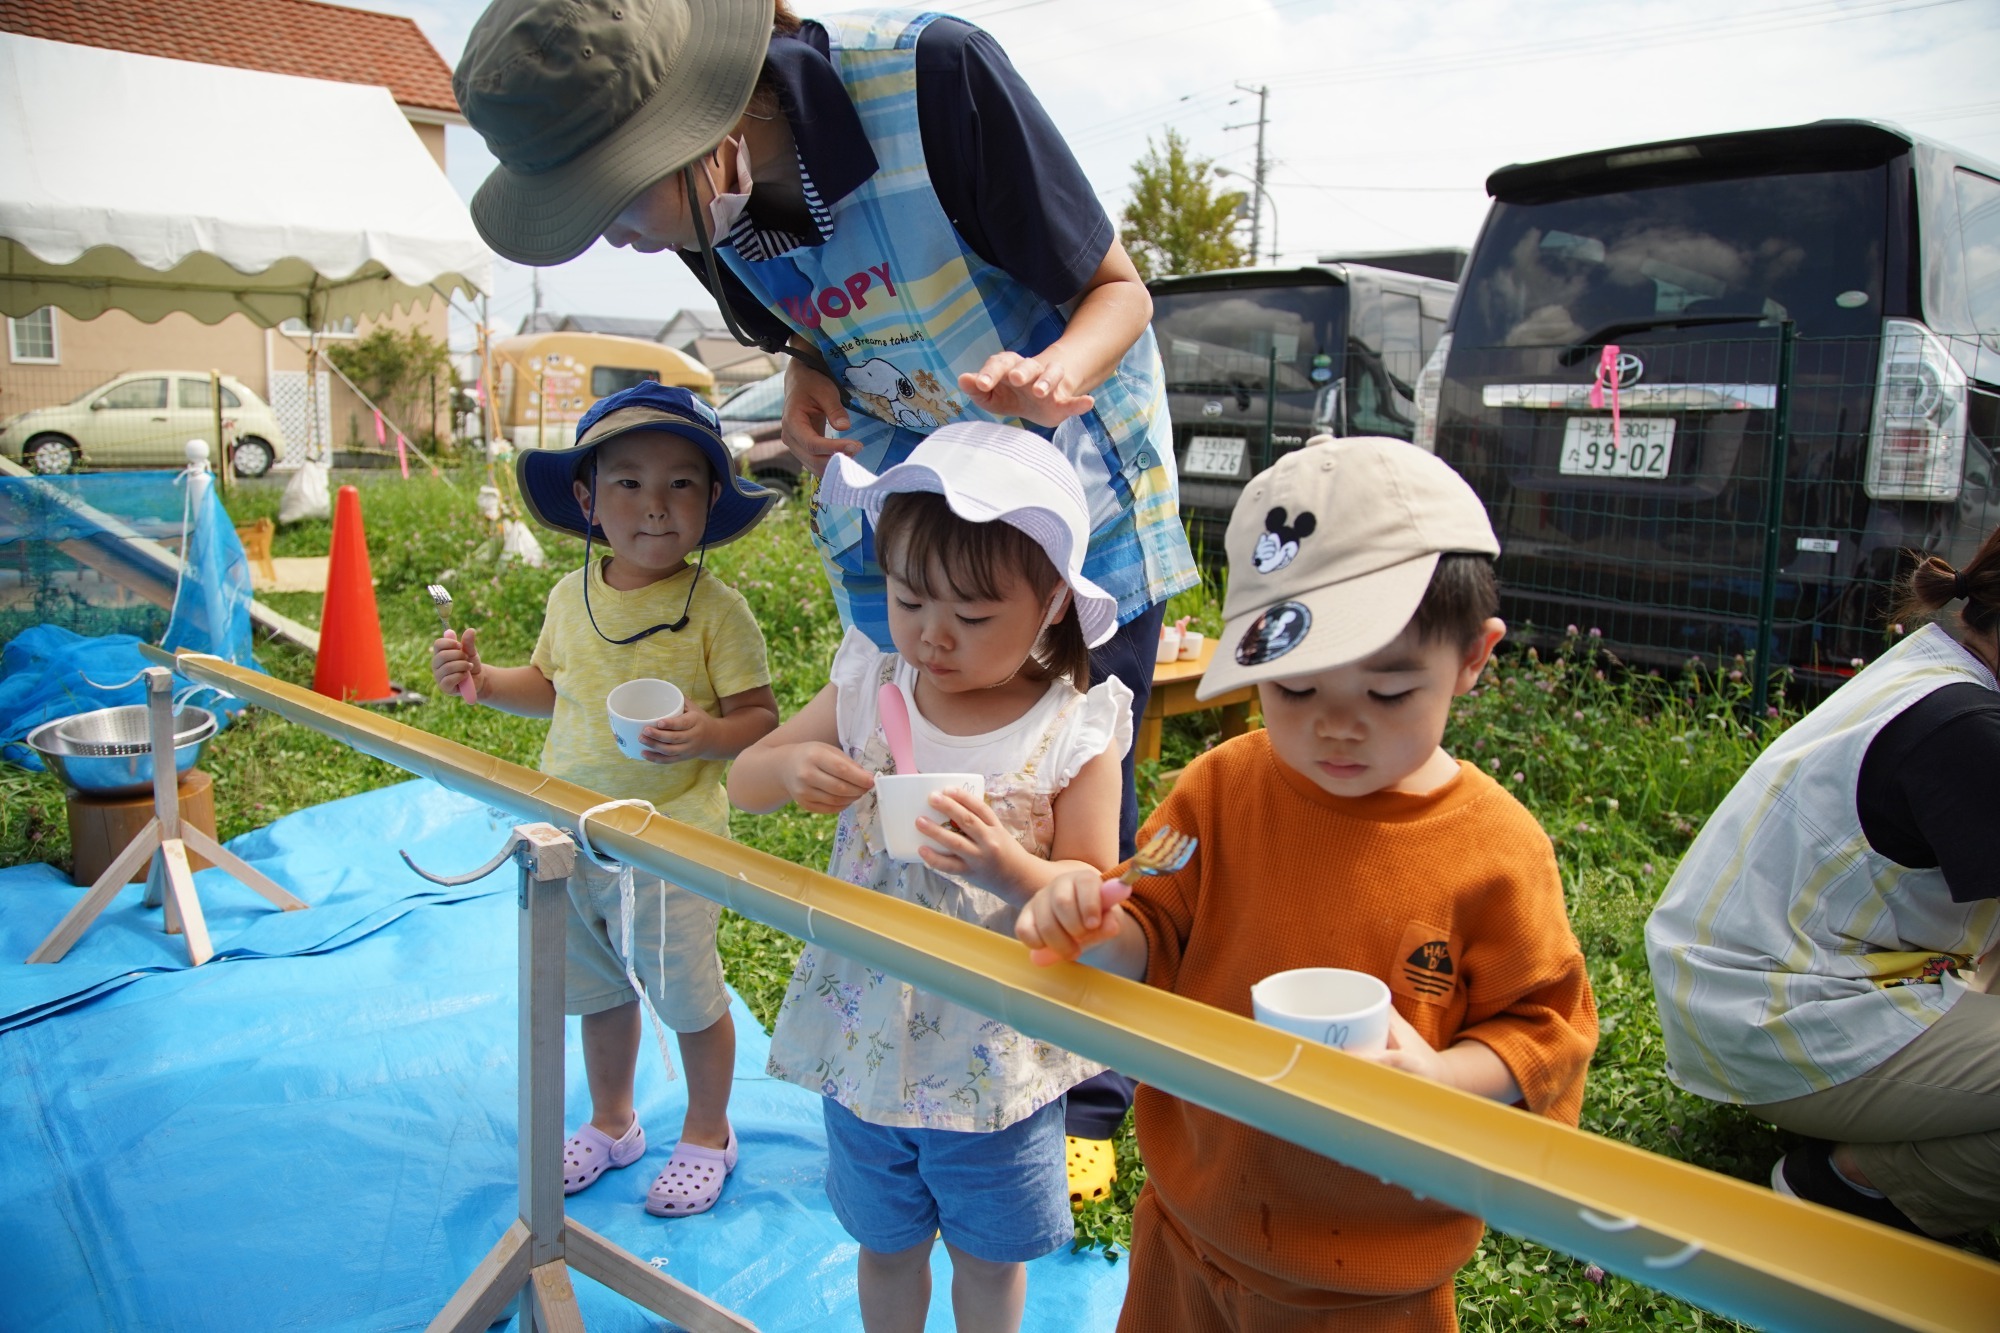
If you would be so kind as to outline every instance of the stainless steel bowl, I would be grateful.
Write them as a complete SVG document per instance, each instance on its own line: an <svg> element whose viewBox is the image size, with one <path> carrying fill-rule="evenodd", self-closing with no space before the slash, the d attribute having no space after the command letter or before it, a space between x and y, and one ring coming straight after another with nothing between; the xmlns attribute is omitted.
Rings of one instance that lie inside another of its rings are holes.
<svg viewBox="0 0 2000 1333"><path fill-rule="evenodd" d="M151 790L153 779L153 759L149 749L122 755L80 754L57 734L66 718L42 724L27 735L26 744L37 753L60 780L78 791L95 795L140 794ZM185 773L198 763L206 744L218 728L213 714L201 708L183 708L180 713L198 715L198 726L180 738L173 755L177 774Z"/></svg>
<svg viewBox="0 0 2000 1333"><path fill-rule="evenodd" d="M150 710L147 704L134 704L95 710L61 719L56 731L57 737L72 754L110 756L135 754L150 748ZM205 725L213 729L214 719L205 709L182 707L174 711L172 719L176 745L185 744Z"/></svg>

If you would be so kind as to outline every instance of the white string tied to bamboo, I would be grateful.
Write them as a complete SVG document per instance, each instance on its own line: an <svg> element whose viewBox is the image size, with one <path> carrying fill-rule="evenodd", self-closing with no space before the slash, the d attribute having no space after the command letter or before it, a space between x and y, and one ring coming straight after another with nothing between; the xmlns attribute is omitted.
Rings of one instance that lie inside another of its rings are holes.
<svg viewBox="0 0 2000 1333"><path fill-rule="evenodd" d="M677 1078L665 1035L666 1027L651 996L637 976L634 960L633 942L636 889L634 873L629 864L601 856L591 844L587 827L591 818L615 808L632 807L642 808L650 814L658 813L652 803L640 798L623 798L600 803L584 811L577 820L577 839L579 848L588 859L602 870L616 875L620 908L619 952L628 983L640 1005L642 1014L649 1018L668 1078ZM655 973L664 980L664 965L666 885L662 878L659 883L661 927Z"/></svg>

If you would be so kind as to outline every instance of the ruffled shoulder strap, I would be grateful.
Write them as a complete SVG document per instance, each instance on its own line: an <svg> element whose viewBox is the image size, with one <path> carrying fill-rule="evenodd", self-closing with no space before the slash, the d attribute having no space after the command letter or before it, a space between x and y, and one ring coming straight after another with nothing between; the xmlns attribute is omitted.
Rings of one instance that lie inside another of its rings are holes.
<svg viewBox="0 0 2000 1333"><path fill-rule="evenodd" d="M862 631L850 628L845 634L832 663L830 678L836 689L836 724L841 747L851 755L858 755L879 728L877 697L880 685L893 679L901 659L895 653L883 653Z"/></svg>
<svg viewBox="0 0 2000 1333"><path fill-rule="evenodd" d="M1089 761L1108 750L1121 760L1133 741L1132 690L1115 677L1110 677L1070 704L1060 718L1042 765L1055 791L1066 787Z"/></svg>

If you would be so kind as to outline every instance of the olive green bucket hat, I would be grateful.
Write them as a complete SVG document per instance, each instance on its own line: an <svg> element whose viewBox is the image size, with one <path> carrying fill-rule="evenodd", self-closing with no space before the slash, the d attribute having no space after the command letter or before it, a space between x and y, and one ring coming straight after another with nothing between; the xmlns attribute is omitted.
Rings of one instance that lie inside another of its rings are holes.
<svg viewBox="0 0 2000 1333"><path fill-rule="evenodd" d="M500 164L475 194L470 210L483 239L505 258L530 265L559 264L585 251L639 193L713 149L739 120L753 93L768 48L774 14L773 0L495 0L475 24L452 82L459 106Z"/></svg>

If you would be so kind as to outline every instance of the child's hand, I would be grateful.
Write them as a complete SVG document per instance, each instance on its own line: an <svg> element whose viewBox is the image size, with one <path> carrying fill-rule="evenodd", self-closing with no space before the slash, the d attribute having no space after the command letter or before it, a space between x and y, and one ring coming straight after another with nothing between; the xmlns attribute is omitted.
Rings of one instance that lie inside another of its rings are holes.
<svg viewBox="0 0 2000 1333"><path fill-rule="evenodd" d="M660 719L643 727L640 732L642 757L649 762L667 764L688 760L715 757L709 753L715 719L691 703L684 703L682 711L670 717Z"/></svg>
<svg viewBox="0 0 2000 1333"><path fill-rule="evenodd" d="M1013 352L999 352L990 357L978 372L960 375L959 384L979 408L998 416L1015 416L1049 428L1092 409L1095 400L1091 395L1073 393L1075 384L1068 371L1058 361L1023 357Z"/></svg>
<svg viewBox="0 0 2000 1333"><path fill-rule="evenodd" d="M1003 896L1020 893L1021 866L1027 855L1017 840L1001 826L997 816L984 800L956 790L933 793L928 801L935 815L917 817L916 830L950 850L946 854L920 844L919 856L932 869L962 877Z"/></svg>
<svg viewBox="0 0 2000 1333"><path fill-rule="evenodd" d="M1432 1047L1392 1005L1388 1013L1389 1027L1387 1048L1380 1052L1352 1052L1360 1058L1409 1073L1430 1081L1455 1086L1457 1082L1442 1053Z"/></svg>
<svg viewBox="0 0 2000 1333"><path fill-rule="evenodd" d="M1074 960L1083 952L1121 933L1127 914L1121 905L1131 889L1120 880L1106 879L1094 871L1072 870L1058 877L1031 899L1018 917L1015 930L1018 939L1030 948L1032 962L1045 966L1059 960Z"/></svg>
<svg viewBox="0 0 2000 1333"><path fill-rule="evenodd" d="M799 808L816 813L838 813L874 786L874 775L847 757L838 747L816 741L809 741L790 746L782 768L781 777L785 791Z"/></svg>
<svg viewBox="0 0 2000 1333"><path fill-rule="evenodd" d="M477 697L484 698L487 684L475 646L476 629L467 629L462 638L449 629L433 643L432 672L439 689L444 692L461 693L461 683L470 678Z"/></svg>

